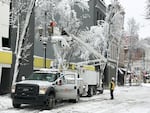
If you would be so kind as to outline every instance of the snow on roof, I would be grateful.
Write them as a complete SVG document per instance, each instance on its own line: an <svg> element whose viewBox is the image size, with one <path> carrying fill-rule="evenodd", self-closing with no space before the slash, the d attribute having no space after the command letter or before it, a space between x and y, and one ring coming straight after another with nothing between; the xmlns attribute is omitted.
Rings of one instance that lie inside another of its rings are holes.
<svg viewBox="0 0 150 113"><path fill-rule="evenodd" d="M41 69L35 72L36 73L59 73L60 72L59 69L53 69L55 68L49 69L45 68L41 68Z"/></svg>

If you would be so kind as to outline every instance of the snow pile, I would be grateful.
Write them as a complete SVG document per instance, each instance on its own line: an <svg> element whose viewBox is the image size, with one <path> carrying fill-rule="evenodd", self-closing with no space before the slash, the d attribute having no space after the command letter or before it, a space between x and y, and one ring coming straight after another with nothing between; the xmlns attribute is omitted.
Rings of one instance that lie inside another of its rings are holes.
<svg viewBox="0 0 150 113"><path fill-rule="evenodd" d="M142 83L141 86L146 87L150 87L150 84L146 84Z"/></svg>
<svg viewBox="0 0 150 113"><path fill-rule="evenodd" d="M0 96L0 111L2 111L2 110L10 108L10 103L11 105L12 101L10 97L10 95L3 95L5 96Z"/></svg>

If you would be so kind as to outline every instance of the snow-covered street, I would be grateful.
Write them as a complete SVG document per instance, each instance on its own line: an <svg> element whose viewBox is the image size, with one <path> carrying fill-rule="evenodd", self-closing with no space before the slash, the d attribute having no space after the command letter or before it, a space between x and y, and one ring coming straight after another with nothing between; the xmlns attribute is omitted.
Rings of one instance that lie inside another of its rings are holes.
<svg viewBox="0 0 150 113"><path fill-rule="evenodd" d="M75 103L77 104L66 102L57 104L57 105L54 109L50 110L42 110L42 108L25 105L23 106L19 109L14 109L12 106L10 97L8 95L2 96L0 96L0 113L150 113L150 107L149 109L150 101L150 94L149 92L150 88L150 84L143 84L140 86L130 86L132 87L127 86L121 87L117 87L115 91L115 99L113 100L108 99L110 98L109 91L107 90L104 91L104 94L97 95L90 98L91 97L82 97L79 103Z"/></svg>

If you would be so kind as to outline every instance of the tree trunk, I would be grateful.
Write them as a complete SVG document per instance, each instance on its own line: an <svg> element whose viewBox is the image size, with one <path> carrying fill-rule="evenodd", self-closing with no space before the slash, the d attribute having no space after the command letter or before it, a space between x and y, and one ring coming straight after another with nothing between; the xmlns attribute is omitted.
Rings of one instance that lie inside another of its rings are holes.
<svg viewBox="0 0 150 113"><path fill-rule="evenodd" d="M12 84L14 84L16 81L18 74L19 70L19 66L21 57L21 54L23 50L22 48L23 44L23 41L25 37L29 23L31 17L32 11L34 7L36 0L32 0L30 3L28 11L26 17L25 22L22 33L21 32L21 36L20 39L18 43L18 47L15 49L19 51L16 53L16 59L14 72Z"/></svg>

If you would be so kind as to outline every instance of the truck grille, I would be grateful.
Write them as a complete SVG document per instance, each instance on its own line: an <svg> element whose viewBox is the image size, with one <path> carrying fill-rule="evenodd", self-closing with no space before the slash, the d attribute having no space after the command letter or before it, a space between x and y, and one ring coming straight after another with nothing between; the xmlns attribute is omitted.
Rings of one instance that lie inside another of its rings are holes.
<svg viewBox="0 0 150 113"><path fill-rule="evenodd" d="M17 96L23 96L27 97L31 96L35 96L39 94L39 86L38 85L28 84L17 84L16 88L16 92Z"/></svg>

